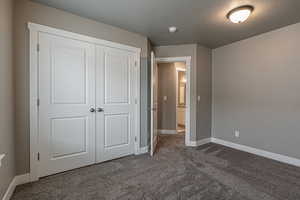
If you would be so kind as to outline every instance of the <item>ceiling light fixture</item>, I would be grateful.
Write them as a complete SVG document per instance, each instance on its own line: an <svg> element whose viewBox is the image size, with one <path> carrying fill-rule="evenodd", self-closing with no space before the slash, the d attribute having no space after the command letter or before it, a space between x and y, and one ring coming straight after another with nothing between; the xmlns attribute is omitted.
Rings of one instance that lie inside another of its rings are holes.
<svg viewBox="0 0 300 200"><path fill-rule="evenodd" d="M241 23L245 21L250 15L254 9L254 7L249 5L245 5L247 6L241 6L234 9L230 11L227 15L227 17L231 22L236 23Z"/></svg>
<svg viewBox="0 0 300 200"><path fill-rule="evenodd" d="M173 26L169 27L169 32L171 33L175 33L177 31L177 27Z"/></svg>

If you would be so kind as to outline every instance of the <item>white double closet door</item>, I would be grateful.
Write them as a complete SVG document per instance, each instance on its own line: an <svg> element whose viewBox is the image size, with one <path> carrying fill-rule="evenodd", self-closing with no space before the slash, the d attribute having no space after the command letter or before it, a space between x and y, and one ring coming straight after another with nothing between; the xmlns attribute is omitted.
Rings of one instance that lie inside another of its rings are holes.
<svg viewBox="0 0 300 200"><path fill-rule="evenodd" d="M40 101L39 110L39 128L38 147L40 156L40 160L38 166L38 173L39 177L45 176L72 169L129 155L134 153L135 120L135 67L134 63L137 55L133 52L116 48L98 45L83 41L40 32L38 38L40 49L38 54L39 80L39 97Z"/></svg>

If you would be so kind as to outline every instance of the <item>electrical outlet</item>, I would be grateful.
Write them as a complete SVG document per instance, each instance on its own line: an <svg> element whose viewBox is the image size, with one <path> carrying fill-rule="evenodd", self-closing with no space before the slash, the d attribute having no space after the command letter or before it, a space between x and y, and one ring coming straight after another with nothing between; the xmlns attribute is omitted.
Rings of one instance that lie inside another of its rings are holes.
<svg viewBox="0 0 300 200"><path fill-rule="evenodd" d="M234 133L235 137L237 137L237 139L240 135L240 134L239 130L235 130Z"/></svg>

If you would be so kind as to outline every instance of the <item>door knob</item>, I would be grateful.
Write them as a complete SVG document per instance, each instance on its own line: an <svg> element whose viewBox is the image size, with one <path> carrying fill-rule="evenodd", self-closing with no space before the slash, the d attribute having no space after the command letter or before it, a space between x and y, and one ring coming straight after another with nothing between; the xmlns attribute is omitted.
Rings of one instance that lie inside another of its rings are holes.
<svg viewBox="0 0 300 200"><path fill-rule="evenodd" d="M103 112L105 110L102 108L97 108L97 112Z"/></svg>
<svg viewBox="0 0 300 200"><path fill-rule="evenodd" d="M90 112L93 112L91 113L95 112L95 108L90 108Z"/></svg>

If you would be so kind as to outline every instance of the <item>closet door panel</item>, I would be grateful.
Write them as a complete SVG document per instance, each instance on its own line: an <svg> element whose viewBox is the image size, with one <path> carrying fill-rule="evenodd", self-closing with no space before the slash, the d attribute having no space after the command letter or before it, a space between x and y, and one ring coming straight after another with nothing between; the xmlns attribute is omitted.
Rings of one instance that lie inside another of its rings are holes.
<svg viewBox="0 0 300 200"><path fill-rule="evenodd" d="M113 159L132 154L134 153L134 83L134 53L114 48L98 46L97 45L96 50L96 99L97 109L96 130L97 162L100 162Z"/></svg>
<svg viewBox="0 0 300 200"><path fill-rule="evenodd" d="M40 52L39 53L39 97L40 101L39 110L39 151L40 155L39 170L39 176L41 177L84 166L95 163L95 113L90 112L90 108L95 107L95 46L83 41L75 40L46 33L39 33Z"/></svg>

